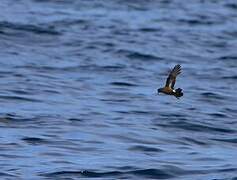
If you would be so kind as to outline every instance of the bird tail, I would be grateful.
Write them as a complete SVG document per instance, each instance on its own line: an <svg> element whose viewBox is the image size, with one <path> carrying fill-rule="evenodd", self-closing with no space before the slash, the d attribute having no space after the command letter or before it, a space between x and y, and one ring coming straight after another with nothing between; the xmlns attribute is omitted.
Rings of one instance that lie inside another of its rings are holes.
<svg viewBox="0 0 237 180"><path fill-rule="evenodd" d="M179 88L175 90L175 94L174 94L176 98L182 97L183 95L182 89L180 88Z"/></svg>

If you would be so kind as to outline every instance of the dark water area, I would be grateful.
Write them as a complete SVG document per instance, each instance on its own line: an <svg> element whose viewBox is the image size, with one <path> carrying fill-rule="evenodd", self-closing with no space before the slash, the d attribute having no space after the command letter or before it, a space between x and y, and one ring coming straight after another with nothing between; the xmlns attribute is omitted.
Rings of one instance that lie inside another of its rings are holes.
<svg viewBox="0 0 237 180"><path fill-rule="evenodd" d="M1 0L0 5L0 128L0 179L72 179L87 178L112 179L237 179L237 173L237 16L237 0L197 0L193 1L175 0L140 0L99 0L95 1L69 0ZM181 64L183 69L182 74L177 78L176 85L184 90L184 96L179 100L174 97L156 94L157 88L163 86L169 71L175 64Z"/></svg>

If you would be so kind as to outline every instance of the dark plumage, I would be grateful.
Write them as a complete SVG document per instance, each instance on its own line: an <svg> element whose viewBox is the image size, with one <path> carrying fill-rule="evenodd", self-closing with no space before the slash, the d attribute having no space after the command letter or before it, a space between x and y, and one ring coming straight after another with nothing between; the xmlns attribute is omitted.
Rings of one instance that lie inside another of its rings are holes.
<svg viewBox="0 0 237 180"><path fill-rule="evenodd" d="M173 95L177 98L181 98L179 97L183 96L183 93L181 88L175 89L174 90L174 86L176 81L176 77L181 73L181 67L179 64L175 66L169 74L169 75L166 81L165 87L161 88L158 89L158 93L162 92L163 93L169 95Z"/></svg>

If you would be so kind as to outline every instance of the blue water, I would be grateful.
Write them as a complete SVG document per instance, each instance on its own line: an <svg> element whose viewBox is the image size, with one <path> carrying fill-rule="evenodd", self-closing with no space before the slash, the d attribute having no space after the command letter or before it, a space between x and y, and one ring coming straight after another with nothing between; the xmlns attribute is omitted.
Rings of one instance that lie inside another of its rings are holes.
<svg viewBox="0 0 237 180"><path fill-rule="evenodd" d="M195 0L191 2L180 0L137 1L133 0L102 0L94 1L72 0L1 0L0 5L0 151L0 179L67 179L90 178L113 179L232 179L237 178L237 60L237 4L236 0L220 1ZM176 64L182 64L182 74L177 78L176 85L184 90L184 96L178 100L174 97L156 94L157 88L164 85L168 72Z"/></svg>

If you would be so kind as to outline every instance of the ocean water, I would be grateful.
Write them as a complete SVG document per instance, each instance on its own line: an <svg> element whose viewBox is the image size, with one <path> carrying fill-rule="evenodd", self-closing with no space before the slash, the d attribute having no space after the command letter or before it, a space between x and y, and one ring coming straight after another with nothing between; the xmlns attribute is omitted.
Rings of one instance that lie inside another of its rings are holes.
<svg viewBox="0 0 237 180"><path fill-rule="evenodd" d="M88 1L76 0L1 0L0 5L0 146L0 179L77 179L84 178L117 179L211 179L225 180L237 178L237 18L237 2L233 0L220 1L214 0L197 0L193 1L173 0L112 0L94 0ZM178 100L174 97L156 94L158 88L164 85L169 70L176 64L182 64L182 74L177 78L176 85L184 90L184 96Z"/></svg>

